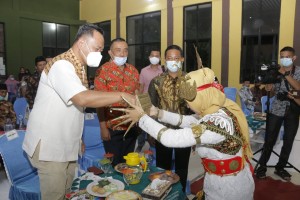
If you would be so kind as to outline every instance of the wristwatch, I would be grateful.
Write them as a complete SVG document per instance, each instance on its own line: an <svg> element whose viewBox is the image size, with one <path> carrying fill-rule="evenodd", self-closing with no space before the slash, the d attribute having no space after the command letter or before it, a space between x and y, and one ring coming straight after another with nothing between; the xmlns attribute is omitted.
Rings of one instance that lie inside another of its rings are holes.
<svg viewBox="0 0 300 200"><path fill-rule="evenodd" d="M287 71L284 73L284 77L289 76L291 73L291 71Z"/></svg>

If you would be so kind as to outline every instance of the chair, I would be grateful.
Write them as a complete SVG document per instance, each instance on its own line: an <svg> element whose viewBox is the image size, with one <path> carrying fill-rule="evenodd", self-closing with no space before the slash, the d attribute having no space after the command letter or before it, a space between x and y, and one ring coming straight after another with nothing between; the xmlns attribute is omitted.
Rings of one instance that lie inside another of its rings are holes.
<svg viewBox="0 0 300 200"><path fill-rule="evenodd" d="M16 116L18 120L17 119L17 124L19 124L19 120L20 120L19 118L21 117L25 125L27 125L27 119L25 119L27 112L26 114L26 110L28 110L28 104L25 98L23 97L21 98L17 98L14 103L13 105L14 109L15 113L16 111Z"/></svg>
<svg viewBox="0 0 300 200"><path fill-rule="evenodd" d="M22 148L22 144L24 139L25 131L18 131L18 137L12 140L8 141L6 136L4 134L0 139L0 153L3 159L4 164L6 173L8 178L11 185L9 193L9 199L12 200L41 200L40 189L40 184L38 175L37 170L33 167L28 159L27 155Z"/></svg>
<svg viewBox="0 0 300 200"><path fill-rule="evenodd" d="M237 89L233 87L226 87L224 88L224 92L226 96L226 98L227 98L235 102L236 102L236 99Z"/></svg>
<svg viewBox="0 0 300 200"><path fill-rule="evenodd" d="M95 165L98 160L103 158L103 156L105 153L103 142L101 139L100 134L100 127L97 115L95 113L94 115L94 119L86 119L84 123L84 127L83 132L82 139L85 145L85 152L79 159L79 163L81 170L87 171L88 168Z"/></svg>

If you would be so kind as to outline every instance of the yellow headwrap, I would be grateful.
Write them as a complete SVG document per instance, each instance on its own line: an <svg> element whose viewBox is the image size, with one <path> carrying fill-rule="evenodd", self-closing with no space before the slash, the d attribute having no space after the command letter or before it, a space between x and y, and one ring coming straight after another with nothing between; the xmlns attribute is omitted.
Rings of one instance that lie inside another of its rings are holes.
<svg viewBox="0 0 300 200"><path fill-rule="evenodd" d="M252 158L252 153L249 141L249 133L247 121L244 114L239 106L234 102L226 98L225 94L218 89L214 87L206 87L204 90L196 91L195 98L186 100L191 109L196 112L201 116L214 113L222 107L227 109L236 116L241 129L242 135L244 138L245 144L243 145L244 149L244 153L248 158ZM191 72L186 75L186 83L191 86L196 82L196 88L194 84L194 88L189 90L194 90L200 86L213 83L215 77L214 73L211 69L207 68L202 68ZM188 91L188 89L186 88L183 90Z"/></svg>

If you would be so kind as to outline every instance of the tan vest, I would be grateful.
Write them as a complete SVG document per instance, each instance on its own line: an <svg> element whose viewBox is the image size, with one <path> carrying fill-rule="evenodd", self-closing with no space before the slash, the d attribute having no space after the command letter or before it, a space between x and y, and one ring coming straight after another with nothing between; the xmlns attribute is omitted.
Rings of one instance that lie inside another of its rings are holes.
<svg viewBox="0 0 300 200"><path fill-rule="evenodd" d="M61 60L66 60L70 62L74 66L75 70L76 73L79 78L84 86L87 88L88 88L88 83L87 76L85 72L85 68L78 59L75 55L72 49L69 49L68 51L59 55L55 57L49 62L47 64L45 68L44 69L45 73L48 74L51 68L56 61Z"/></svg>

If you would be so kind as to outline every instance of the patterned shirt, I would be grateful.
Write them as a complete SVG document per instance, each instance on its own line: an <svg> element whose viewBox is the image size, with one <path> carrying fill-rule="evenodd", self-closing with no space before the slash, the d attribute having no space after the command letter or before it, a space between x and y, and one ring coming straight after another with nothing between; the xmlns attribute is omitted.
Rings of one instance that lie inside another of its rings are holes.
<svg viewBox="0 0 300 200"><path fill-rule="evenodd" d="M137 70L134 66L127 63L123 70L118 67L113 61L109 61L102 65L96 72L94 83L96 91L115 92L124 92L129 93L134 95L135 91L139 91L139 74ZM107 127L110 128L121 122L119 121L114 121L112 124L111 119L115 118L124 114L124 112L114 111L109 108L114 107L128 107L127 103L123 102L118 102L105 107L105 111L104 115ZM125 124L125 125L117 127L116 130L126 130L129 124Z"/></svg>
<svg viewBox="0 0 300 200"><path fill-rule="evenodd" d="M253 102L253 95L249 87L245 86L241 86L243 87L239 90L239 95L241 99L244 103L245 104L247 109L253 111L254 109L255 102Z"/></svg>
<svg viewBox="0 0 300 200"><path fill-rule="evenodd" d="M12 103L8 101L4 100L0 101L0 130L3 130L4 128L5 122L6 124L7 119L10 119L12 124L16 124L16 113L14 112Z"/></svg>
<svg viewBox="0 0 300 200"><path fill-rule="evenodd" d="M148 91L152 104L157 107L164 110L184 115L189 114L190 110L187 107L185 100L180 98L179 95L179 87L181 79L180 78L185 76L183 74L179 76L174 78L167 73L169 72L164 72L164 73L154 78L150 83Z"/></svg>
<svg viewBox="0 0 300 200"><path fill-rule="evenodd" d="M289 100L285 100L281 101L277 98L277 94L280 93L286 92L288 91L286 87L284 79L282 79L280 83L276 83L275 86L275 98L272 104L272 106L270 112L275 115L280 116L284 116L290 105L290 101ZM292 74L293 79L300 81L300 67L296 65L294 74ZM292 89L290 85L289 86L289 90L291 90Z"/></svg>
<svg viewBox="0 0 300 200"><path fill-rule="evenodd" d="M34 99L35 99L38 87L40 79L40 73L36 72L34 74L29 77L28 78L27 82L27 86L25 94L25 97L29 105L29 108L32 109L34 103Z"/></svg>

